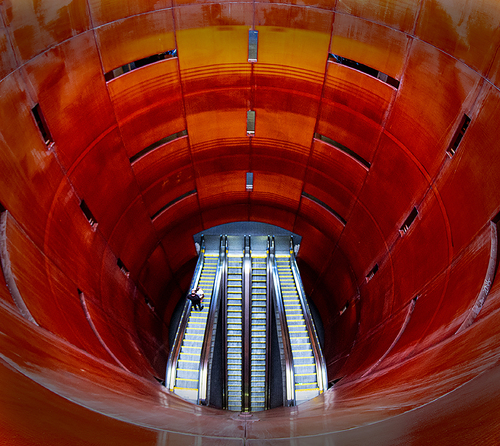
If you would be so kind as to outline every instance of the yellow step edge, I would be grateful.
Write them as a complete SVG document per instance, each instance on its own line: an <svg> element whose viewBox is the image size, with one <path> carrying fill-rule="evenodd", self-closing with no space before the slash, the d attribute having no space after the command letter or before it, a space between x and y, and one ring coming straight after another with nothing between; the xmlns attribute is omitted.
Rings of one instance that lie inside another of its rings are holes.
<svg viewBox="0 0 500 446"><path fill-rule="evenodd" d="M319 393L319 388L315 387L317 388L305 389L295 389L296 392L305 391L318 391Z"/></svg>
<svg viewBox="0 0 500 446"><path fill-rule="evenodd" d="M194 391L198 392L198 388L187 388L174 386L174 390L183 390Z"/></svg>

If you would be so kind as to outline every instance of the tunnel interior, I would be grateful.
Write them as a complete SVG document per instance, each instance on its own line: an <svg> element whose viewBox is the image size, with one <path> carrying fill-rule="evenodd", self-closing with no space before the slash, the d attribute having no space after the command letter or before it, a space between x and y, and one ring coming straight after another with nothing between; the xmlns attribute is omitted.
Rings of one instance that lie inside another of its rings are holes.
<svg viewBox="0 0 500 446"><path fill-rule="evenodd" d="M11 444L32 444L38 437L50 444L117 444L192 444L203 436L203 442L275 444L349 443L369 438L376 444L407 444L441 434L445 445L468 438L490 440L499 436L497 421L479 422L486 413L499 410L498 362L500 342L498 326L497 225L500 218L500 154L497 131L500 114L499 3L438 0L385 1L337 0L202 2L183 0L52 0L13 2L0 2L0 143L1 279L0 296L0 377L5 386L1 406L6 414L0 424ZM168 334L174 310L187 291L197 259L193 235L230 222L252 222L279 226L302 237L297 259L306 292L321 316L330 391L298 408L277 408L250 419L188 404L161 387L170 346Z"/></svg>

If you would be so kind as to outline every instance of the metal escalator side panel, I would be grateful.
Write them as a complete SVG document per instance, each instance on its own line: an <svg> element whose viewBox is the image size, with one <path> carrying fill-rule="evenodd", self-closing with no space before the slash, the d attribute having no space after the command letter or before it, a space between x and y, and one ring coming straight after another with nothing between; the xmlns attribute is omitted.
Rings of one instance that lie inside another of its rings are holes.
<svg viewBox="0 0 500 446"><path fill-rule="evenodd" d="M251 303L251 281L252 269L250 251L250 237L245 236L244 254L242 268L243 290L242 301L243 299L242 318L243 350L242 361L242 411L249 411L251 403L251 385L250 387L251 377L250 357L251 351L251 311L250 307Z"/></svg>
<svg viewBox="0 0 500 446"><path fill-rule="evenodd" d="M228 244L227 237L224 237L224 254L225 258L224 269L222 278L221 293L222 317L221 324L222 322L222 334L223 338L222 343L222 352L223 364L227 364L227 301L228 264ZM228 409L228 397L227 393L228 371L227 367L223 367L223 372L224 374L223 379L224 381L222 386L223 392L223 408Z"/></svg>
<svg viewBox="0 0 500 446"><path fill-rule="evenodd" d="M271 403L271 390L269 385L271 377L270 366L271 362L271 307L272 309L271 300L272 268L270 254L270 239L268 236L267 244L265 265L266 271L266 347L267 345L265 362L266 366L265 375L265 409L270 409Z"/></svg>
<svg viewBox="0 0 500 446"><path fill-rule="evenodd" d="M165 387L173 392L174 389L176 376L177 364L190 312L192 303L188 298L186 300L176 333L167 363L166 374ZM202 245L189 290L193 289L197 284L199 280L204 262L205 249L204 240L202 237Z"/></svg>
<svg viewBox="0 0 500 446"><path fill-rule="evenodd" d="M319 391L321 393L325 392L328 388L328 383L326 363L322 352L317 333L307 300L296 261L293 248L293 246L290 252L290 264L299 296L305 321L311 344L316 366L317 380Z"/></svg>

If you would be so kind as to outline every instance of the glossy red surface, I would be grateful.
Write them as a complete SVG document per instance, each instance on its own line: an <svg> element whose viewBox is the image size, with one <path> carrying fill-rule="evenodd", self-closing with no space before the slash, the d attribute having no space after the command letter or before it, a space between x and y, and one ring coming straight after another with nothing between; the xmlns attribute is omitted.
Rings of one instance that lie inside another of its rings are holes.
<svg viewBox="0 0 500 446"><path fill-rule="evenodd" d="M3 225L0 232L0 441L8 445L326 444L347 445L466 444L499 444L500 281L495 276L500 205L499 76L498 2L432 1L305 0L246 2L82 0L25 2L3 0L0 4L0 196ZM274 224L303 236L298 259L306 290L320 311L325 329L325 353L329 380L338 382L323 395L296 408L278 408L241 419L238 414L192 405L165 390L157 381L164 378L172 313L189 285L197 258L192 235L218 224L247 220ZM178 56L144 66L105 82L104 74L117 67L175 48ZM400 80L398 88L328 58L328 52L353 60ZM453 158L446 152L465 113L472 120ZM31 110L38 103L54 142L46 146ZM248 29L259 30L258 62L248 63ZM255 136L247 137L246 110L256 111ZM343 150L326 143L323 137L336 141L370 163L368 167ZM83 199L98 223L92 227L79 204ZM147 147L184 130L183 134L139 156ZM407 231L400 230L414 207L419 213ZM254 172L254 190L245 191L245 172Z"/></svg>

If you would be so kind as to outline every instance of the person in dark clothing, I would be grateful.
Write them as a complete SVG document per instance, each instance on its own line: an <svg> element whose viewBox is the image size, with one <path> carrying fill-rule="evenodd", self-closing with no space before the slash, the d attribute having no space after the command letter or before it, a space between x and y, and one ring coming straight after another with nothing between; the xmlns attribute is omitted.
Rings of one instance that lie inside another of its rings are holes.
<svg viewBox="0 0 500 446"><path fill-rule="evenodd" d="M192 302L193 307L196 311L197 308L200 312L203 308L202 302L204 297L204 293L202 289L198 286L196 289L192 289L190 295L189 293L188 297Z"/></svg>

